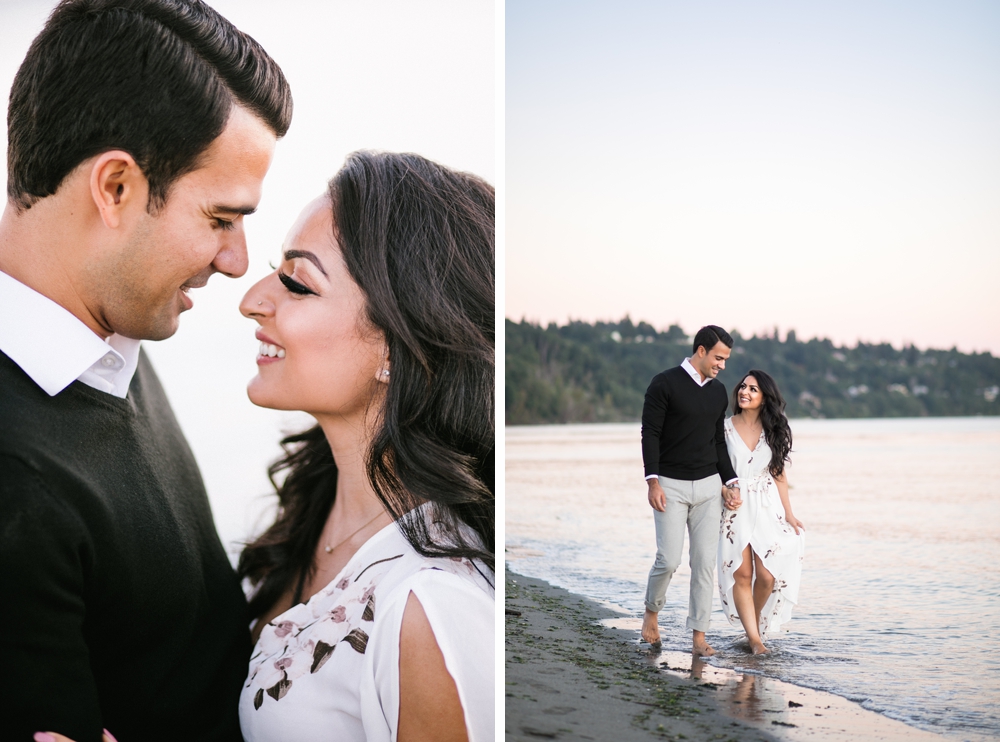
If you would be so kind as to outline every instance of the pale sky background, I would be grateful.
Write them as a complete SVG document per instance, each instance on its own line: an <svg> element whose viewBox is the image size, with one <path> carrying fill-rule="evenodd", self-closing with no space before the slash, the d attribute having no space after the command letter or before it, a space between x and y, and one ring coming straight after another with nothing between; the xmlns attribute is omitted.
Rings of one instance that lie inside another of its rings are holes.
<svg viewBox="0 0 1000 742"><path fill-rule="evenodd" d="M858 340L1000 352L1000 2L913 2L601 2L508 0L506 7L506 317L543 321L620 319L627 313L661 328L678 321L689 334L705 323L719 324L748 335L776 327L853 345Z"/></svg>
<svg viewBox="0 0 1000 742"><path fill-rule="evenodd" d="M237 306L244 293L270 270L267 262L278 256L282 240L303 205L321 193L348 153L362 148L414 152L495 182L494 4L485 0L364 0L282 0L209 0L226 18L258 40L283 69L291 85L295 106L291 130L278 144L258 213L246 219L250 265L247 275L237 281L214 275L207 287L191 293L195 307L181 316L180 331L168 341L144 343L202 468L220 534L228 548L260 524L268 487L264 469L277 455L281 429L302 429L310 419L254 407L245 396L245 384L256 372L255 323L240 316ZM3 91L4 147L6 143L6 99L17 67L55 2L0 0L0 87ZM1 173L6 183L5 157Z"/></svg>

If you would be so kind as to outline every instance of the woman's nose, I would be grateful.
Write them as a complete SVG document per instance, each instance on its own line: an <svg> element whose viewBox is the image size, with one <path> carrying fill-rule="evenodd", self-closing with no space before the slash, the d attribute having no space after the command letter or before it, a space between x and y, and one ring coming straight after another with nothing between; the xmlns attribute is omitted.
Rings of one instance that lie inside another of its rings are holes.
<svg viewBox="0 0 1000 742"><path fill-rule="evenodd" d="M272 301L269 297L266 285L270 275L255 284L244 296L239 307L241 314L247 318L259 321L273 314L274 308Z"/></svg>

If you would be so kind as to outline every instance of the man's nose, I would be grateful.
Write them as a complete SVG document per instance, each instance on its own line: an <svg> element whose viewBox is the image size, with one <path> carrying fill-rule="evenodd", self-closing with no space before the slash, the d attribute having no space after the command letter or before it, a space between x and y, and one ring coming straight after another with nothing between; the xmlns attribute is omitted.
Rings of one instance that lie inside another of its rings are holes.
<svg viewBox="0 0 1000 742"><path fill-rule="evenodd" d="M236 224L234 229L224 234L222 238L222 243L213 263L214 270L231 278L238 278L244 275L248 269L248 258L246 238L241 219Z"/></svg>

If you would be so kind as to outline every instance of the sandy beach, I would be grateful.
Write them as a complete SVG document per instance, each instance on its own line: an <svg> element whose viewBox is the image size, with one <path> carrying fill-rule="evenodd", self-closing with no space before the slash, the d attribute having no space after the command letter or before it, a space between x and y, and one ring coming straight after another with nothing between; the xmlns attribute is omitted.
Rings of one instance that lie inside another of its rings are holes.
<svg viewBox="0 0 1000 742"><path fill-rule="evenodd" d="M639 618L624 617L610 609L539 580L524 577L508 570L506 579L505 740L684 740L761 741L765 740L812 741L870 740L919 742L944 739L865 709L846 699L753 674L713 667L684 653L653 650L638 641Z"/></svg>

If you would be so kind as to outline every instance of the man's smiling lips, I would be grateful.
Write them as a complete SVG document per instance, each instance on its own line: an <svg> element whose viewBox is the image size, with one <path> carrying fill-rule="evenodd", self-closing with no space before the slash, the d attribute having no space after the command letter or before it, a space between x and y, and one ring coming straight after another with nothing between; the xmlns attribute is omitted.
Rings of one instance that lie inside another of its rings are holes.
<svg viewBox="0 0 1000 742"><path fill-rule="evenodd" d="M208 278L207 276L203 278L194 278L181 285L180 290L185 309L184 311L191 309L193 306L193 301L190 297L188 292L192 289L202 288L207 284Z"/></svg>

